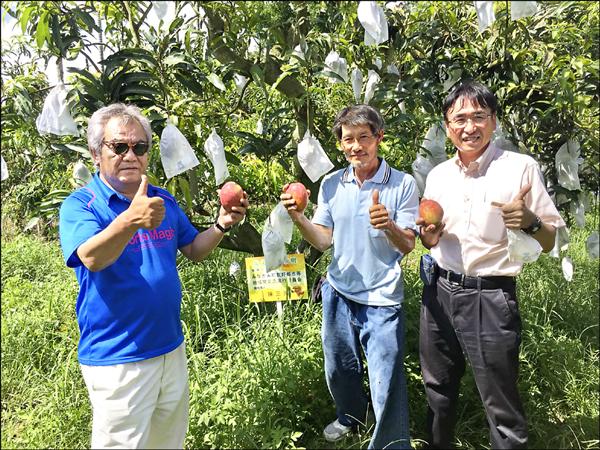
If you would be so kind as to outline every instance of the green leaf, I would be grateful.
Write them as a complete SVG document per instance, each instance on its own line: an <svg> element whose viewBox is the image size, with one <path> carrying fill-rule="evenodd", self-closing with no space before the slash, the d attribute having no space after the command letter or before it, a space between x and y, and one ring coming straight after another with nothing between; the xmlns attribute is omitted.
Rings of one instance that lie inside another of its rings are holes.
<svg viewBox="0 0 600 450"><path fill-rule="evenodd" d="M334 72L329 70L324 70L319 73L322 75L331 78L333 78L343 83L345 83L345 81L341 76Z"/></svg>
<svg viewBox="0 0 600 450"><path fill-rule="evenodd" d="M188 208L191 208L193 203L192 202L192 198L189 184L188 180L184 177L182 176L178 176L180 177L175 177L178 181L179 187L184 196L184 198Z"/></svg>
<svg viewBox="0 0 600 450"><path fill-rule="evenodd" d="M51 24L52 30L51 32L54 43L59 50L61 57L66 57L66 49L61 36L59 25L59 21L58 16L52 15L51 20Z"/></svg>
<svg viewBox="0 0 600 450"><path fill-rule="evenodd" d="M67 71L72 73L76 73L86 78L95 83L99 81L99 80L95 77L88 71L84 69L80 69L73 67L68 67Z"/></svg>
<svg viewBox="0 0 600 450"><path fill-rule="evenodd" d="M276 90L278 85L286 78L291 75L291 72L287 72L288 71L281 73L281 74L273 84L272 83L271 90L274 91Z"/></svg>
<svg viewBox="0 0 600 450"><path fill-rule="evenodd" d="M36 44L40 50L43 46L44 42L48 39L49 35L49 27L48 18L49 12L45 11L41 15L36 28L35 36Z"/></svg>
<svg viewBox="0 0 600 450"><path fill-rule="evenodd" d="M108 76L118 67L122 65L126 65L133 61L140 63L144 63L154 68L158 66L156 59L146 50L138 48L128 48L119 51L111 55L101 62L101 64L105 65L105 74Z"/></svg>
<svg viewBox="0 0 600 450"><path fill-rule="evenodd" d="M137 85L139 86L128 86L121 90L121 95L124 96L133 95L137 95L144 96L152 98L155 96L161 95L159 91L153 88Z"/></svg>
<svg viewBox="0 0 600 450"><path fill-rule="evenodd" d="M181 54L174 54L166 57L163 61L164 64L168 66L173 66L185 61L185 57Z"/></svg>
<svg viewBox="0 0 600 450"><path fill-rule="evenodd" d="M207 78L215 87L222 91L226 91L226 88L219 76L214 73L211 73Z"/></svg>
<svg viewBox="0 0 600 450"><path fill-rule="evenodd" d="M90 152L87 148L77 145L73 144L51 143L50 146L53 150L59 151L66 152L74 151L80 153L87 158L91 158Z"/></svg>
<svg viewBox="0 0 600 450"><path fill-rule="evenodd" d="M87 26L88 31L94 30L97 32L101 32L100 27L96 23L94 19L88 12L84 11L79 8L76 8L71 11Z"/></svg>
<svg viewBox="0 0 600 450"><path fill-rule="evenodd" d="M225 154L225 158L228 163L236 166L240 166L242 163L240 159L234 154L230 152L226 151L223 153Z"/></svg>
<svg viewBox="0 0 600 450"><path fill-rule="evenodd" d="M255 83L260 87L264 89L264 74L261 68L257 65L253 65L250 70L250 73Z"/></svg>
<svg viewBox="0 0 600 450"><path fill-rule="evenodd" d="M145 81L151 81L155 80L155 76L148 72L133 72L124 74L123 78L123 82L128 84L140 82Z"/></svg>
<svg viewBox="0 0 600 450"><path fill-rule="evenodd" d="M34 8L33 6L29 6L24 10L20 19L20 24L22 33L25 34L30 17L32 12L33 12Z"/></svg>
<svg viewBox="0 0 600 450"><path fill-rule="evenodd" d="M175 73L174 76L182 85L186 87L194 93L198 95L202 95L204 88L200 83L193 79L191 74L185 75L185 76L179 73Z"/></svg>

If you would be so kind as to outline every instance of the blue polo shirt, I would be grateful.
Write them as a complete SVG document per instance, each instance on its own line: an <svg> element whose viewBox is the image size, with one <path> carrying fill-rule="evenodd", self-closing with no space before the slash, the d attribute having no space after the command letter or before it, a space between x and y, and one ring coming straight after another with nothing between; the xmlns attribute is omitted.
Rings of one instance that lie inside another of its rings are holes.
<svg viewBox="0 0 600 450"><path fill-rule="evenodd" d="M66 264L74 269L80 288L76 304L76 311L80 334L78 353L79 362L86 365L109 365L143 360L164 354L178 347L184 341L180 320L181 285L176 266L177 249L192 243L198 233L172 196L165 190L149 185L147 193L148 197L159 196L163 198L166 211L165 218L159 227L153 230L137 230L120 256L113 264L97 272L91 272L83 264L77 254L78 247L90 238L105 229L115 218L129 207L131 201L104 183L97 172L88 185L75 191L66 198L61 207L59 229L61 246Z"/></svg>
<svg viewBox="0 0 600 450"><path fill-rule="evenodd" d="M380 167L374 176L359 188L351 166L328 175L322 181L319 192L317 209L311 222L333 229L332 259L327 271L327 278L331 286L347 298L356 302L373 306L385 306L401 304L403 297L403 286L400 263L403 255L387 238L384 231L373 228L370 223L369 208L372 204L372 190L379 189L379 202L385 205L391 217L399 227L417 230L415 222L418 215L418 191L416 183L412 176L392 168L381 158Z"/></svg>

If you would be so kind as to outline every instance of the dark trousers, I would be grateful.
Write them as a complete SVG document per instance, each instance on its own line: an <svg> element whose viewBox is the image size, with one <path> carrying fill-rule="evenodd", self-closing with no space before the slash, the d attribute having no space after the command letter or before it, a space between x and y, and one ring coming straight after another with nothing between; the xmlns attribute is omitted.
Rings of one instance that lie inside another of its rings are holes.
<svg viewBox="0 0 600 450"><path fill-rule="evenodd" d="M525 448L527 443L527 423L517 387L519 350L521 334L521 322L516 297L516 286L514 282L507 283L500 289L467 289L439 277L436 285L424 286L420 322L420 357L422 374L428 402L428 429L430 448L452 448L457 414L457 403L461 377L465 372L465 355L473 371L474 379L485 409L490 431L491 446L495 449L510 449Z"/></svg>

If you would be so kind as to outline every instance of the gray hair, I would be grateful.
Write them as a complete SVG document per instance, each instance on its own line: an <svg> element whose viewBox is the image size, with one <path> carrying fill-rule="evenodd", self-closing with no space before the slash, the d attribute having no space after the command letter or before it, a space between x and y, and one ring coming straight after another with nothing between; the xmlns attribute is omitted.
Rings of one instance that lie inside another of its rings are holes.
<svg viewBox="0 0 600 450"><path fill-rule="evenodd" d="M152 130L149 120L143 116L139 108L134 105L128 105L121 103L114 103L97 110L91 117L88 123L87 134L88 146L92 155L100 155L103 142L105 129L107 122L114 117L118 117L122 118L122 124L127 124L130 120L134 120L142 126L146 135L148 144L151 145L152 141Z"/></svg>
<svg viewBox="0 0 600 450"><path fill-rule="evenodd" d="M355 126L368 125L374 135L379 133L384 127L384 120L378 110L368 105L361 104L347 107L341 110L336 117L333 125L332 130L338 141L341 140L342 132L342 126Z"/></svg>

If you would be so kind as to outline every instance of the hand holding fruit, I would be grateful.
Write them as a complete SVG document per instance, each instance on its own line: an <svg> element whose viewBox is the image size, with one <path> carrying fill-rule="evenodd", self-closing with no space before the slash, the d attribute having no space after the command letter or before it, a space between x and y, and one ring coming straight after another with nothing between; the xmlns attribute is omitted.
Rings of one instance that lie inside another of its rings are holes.
<svg viewBox="0 0 600 450"><path fill-rule="evenodd" d="M425 225L425 231L431 232L443 225L442 222L444 212L440 204L434 200L426 199L422 199L419 206L419 217L416 222L417 224L422 226Z"/></svg>
<svg viewBox="0 0 600 450"><path fill-rule="evenodd" d="M372 198L373 204L369 207L370 222L372 226L376 229L386 230L390 228L392 222L391 222L388 210L386 208L383 204L379 203L379 192L376 188L372 194Z"/></svg>
<svg viewBox="0 0 600 450"><path fill-rule="evenodd" d="M284 185L280 197L284 207L285 207L292 218L294 214L302 214L307 205L310 193L301 182L295 182L293 183Z"/></svg>
<svg viewBox="0 0 600 450"><path fill-rule="evenodd" d="M222 186L218 191L221 207L219 213L218 221L221 226L225 228L228 228L242 221L245 216L249 204L247 195L240 185L232 181L229 181Z"/></svg>
<svg viewBox="0 0 600 450"><path fill-rule="evenodd" d="M442 221L443 219L444 212L440 204L434 200L426 199L423 198L419 206L419 216L416 221L416 224L420 226L420 230L421 240L427 248L437 245L439 239L443 232L445 225Z"/></svg>
<svg viewBox="0 0 600 450"><path fill-rule="evenodd" d="M146 175L142 175L140 184L138 190L132 200L127 212L133 223L141 228L149 230L157 228L162 222L165 216L165 211L164 200L159 197L147 197L148 180Z"/></svg>

